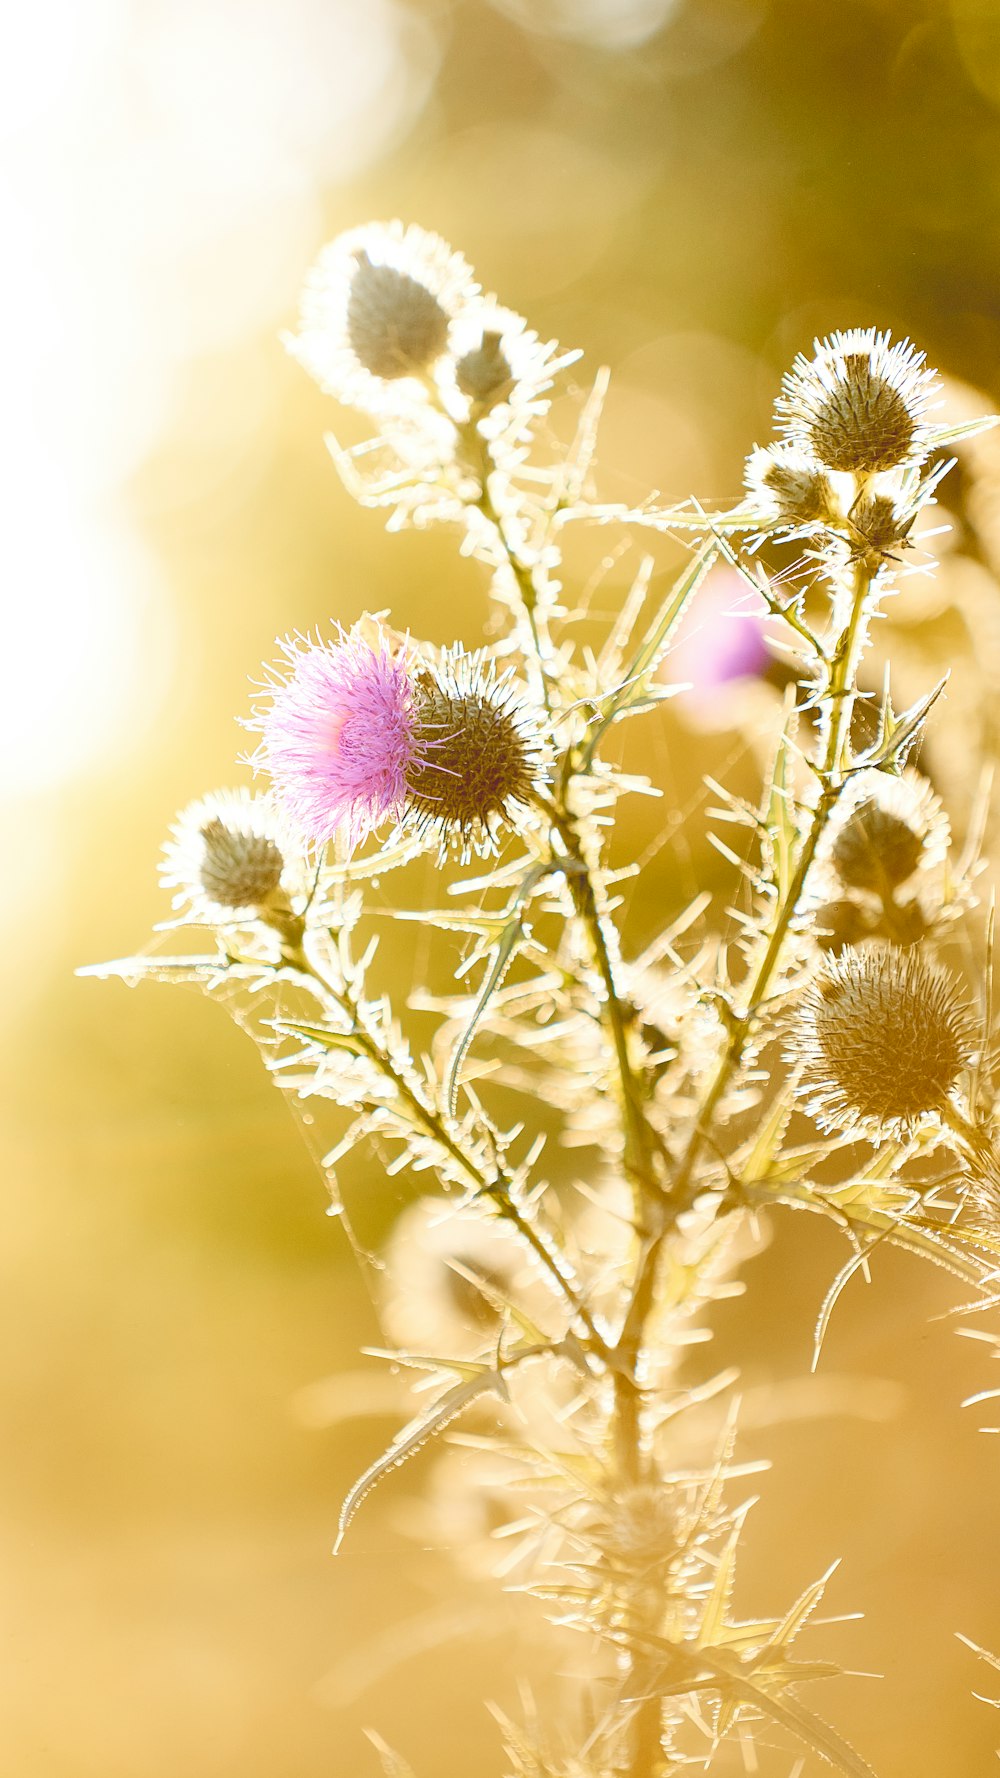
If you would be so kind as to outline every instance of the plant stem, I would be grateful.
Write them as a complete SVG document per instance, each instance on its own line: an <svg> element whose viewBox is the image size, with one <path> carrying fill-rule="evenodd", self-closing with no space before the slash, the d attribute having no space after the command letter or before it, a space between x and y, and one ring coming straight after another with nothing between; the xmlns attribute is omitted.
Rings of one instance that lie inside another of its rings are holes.
<svg viewBox="0 0 1000 1778"><path fill-rule="evenodd" d="M866 611L872 578L860 562L854 570L851 612L827 662L828 683L824 701L829 707L829 723L823 757L816 771L822 785L791 881L777 910L764 952L751 978L743 1013L734 1019L729 1038L675 1172L672 1191L675 1214L686 1207L690 1198L693 1175L717 1108L741 1062L758 1010L770 987L793 918L831 812L846 781L844 761L853 703L854 681L866 634Z"/></svg>
<svg viewBox="0 0 1000 1778"><path fill-rule="evenodd" d="M332 1003L348 1018L352 1030L364 1045L365 1054L391 1084L406 1105L413 1119L462 1170L475 1190L490 1199L503 1219L512 1225L550 1275L584 1329L590 1349L599 1357L607 1358L608 1345L559 1260L535 1226L524 1217L513 1198L512 1183L499 1168L492 1179L450 1132L441 1114L428 1104L380 1044L377 1033L371 1030L360 1006L347 989L338 990L300 946L296 952L287 952L288 963L321 989L321 999Z"/></svg>
<svg viewBox="0 0 1000 1778"><path fill-rule="evenodd" d="M830 814L845 780L843 768L850 721L854 680L863 643L870 578L861 565L855 571L850 615L828 661L829 726L820 771L821 789L790 884L776 913L766 947L751 981L744 1014L736 1021L671 1182L672 1216L643 1244L630 1303L616 1346L615 1401L615 1450L620 1472L630 1480L641 1480L644 1473L641 1416L642 1395L637 1375L645 1338L646 1324L654 1302L659 1261L675 1219L690 1201L695 1170L718 1106L744 1054L754 1017L772 982L784 942ZM661 1717L659 1698L644 1699L633 1722L628 1778L653 1778L659 1753ZM639 1678L643 1664L633 1655L633 1675Z"/></svg>
<svg viewBox="0 0 1000 1778"><path fill-rule="evenodd" d="M648 1200L663 1198L663 1188L658 1176L655 1156L666 1159L663 1139L647 1117L630 1055L626 1012L617 986L611 954L593 880L573 817L542 794L536 793L534 801L558 834L573 867L564 871L577 913L586 930L595 965L604 989L603 1011L614 1049L618 1074L624 1138L624 1169L637 1194L637 1217L641 1228L647 1225Z"/></svg>
<svg viewBox="0 0 1000 1778"><path fill-rule="evenodd" d="M462 429L463 440L475 465L480 484L480 494L474 505L491 525L515 580L530 633L534 660L537 667L540 696L546 712L551 716L552 710L548 670L552 646L543 628L538 609L538 593L533 570L522 558L509 536L503 517L494 500L490 485L490 476L498 466L488 443L475 425L471 423Z"/></svg>

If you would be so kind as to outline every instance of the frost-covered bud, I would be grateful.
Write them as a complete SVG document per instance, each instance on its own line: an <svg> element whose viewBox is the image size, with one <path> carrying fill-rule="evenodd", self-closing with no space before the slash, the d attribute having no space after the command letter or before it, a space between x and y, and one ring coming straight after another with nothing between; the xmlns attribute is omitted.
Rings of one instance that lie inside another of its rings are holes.
<svg viewBox="0 0 1000 1778"><path fill-rule="evenodd" d="M975 1025L967 1002L955 980L942 968L927 961L918 951L879 947L847 952L827 965L798 1008L789 1046L789 1059L801 1063L800 1091L809 1097L808 1108L821 1128L854 1131L877 1138L908 1135L924 1116L943 1110L963 1068L971 1061Z"/></svg>
<svg viewBox="0 0 1000 1778"><path fill-rule="evenodd" d="M288 900L282 881L285 869L279 824L274 808L267 799L240 789L215 792L190 804L175 821L165 848L160 871L163 886L175 889L174 905L188 907L199 917L219 922L236 914L254 914L269 907L288 909Z"/></svg>
<svg viewBox="0 0 1000 1778"><path fill-rule="evenodd" d="M497 681L492 666L480 656L451 651L416 680L414 699L414 751L407 771L406 819L422 831L436 832L442 849L456 842L465 856L473 849L488 850L495 848L498 826L510 820L516 808L529 804L541 767L536 743L511 690L508 676Z"/></svg>
<svg viewBox="0 0 1000 1778"><path fill-rule="evenodd" d="M831 850L832 862L841 881L846 887L885 895L905 883L919 865L924 843L922 836L901 816L870 798L857 806L836 833Z"/></svg>
<svg viewBox="0 0 1000 1778"><path fill-rule="evenodd" d="M775 410L790 443L806 451L825 469L865 476L922 459L929 441L926 414L937 385L935 373L923 368L925 356L906 341L891 344L891 336L871 328L839 333L816 343L812 360L800 355L786 378Z"/></svg>

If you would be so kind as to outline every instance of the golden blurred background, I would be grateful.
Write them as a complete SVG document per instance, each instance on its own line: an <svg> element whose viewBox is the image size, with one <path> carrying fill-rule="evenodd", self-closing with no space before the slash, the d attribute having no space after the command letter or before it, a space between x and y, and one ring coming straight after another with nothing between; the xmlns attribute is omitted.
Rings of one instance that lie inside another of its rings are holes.
<svg viewBox="0 0 1000 1778"><path fill-rule="evenodd" d="M485 1697L511 1704L517 1650L471 1634L444 1563L405 1535L405 1503L428 1473L424 1458L386 1484L335 1563L329 1553L342 1492L395 1426L391 1416L323 1428L314 1387L378 1337L367 1291L302 1137L241 1032L195 995L74 979L76 965L138 949L166 907L154 868L167 823L190 797L235 779L251 678L283 632L390 606L396 623L442 641L479 639L485 606L482 576L441 533L386 535L339 487L321 438L337 415L278 345L321 242L353 223L398 215L440 231L532 325L614 371L599 463L606 498L737 496L745 451L766 436L779 374L819 330L873 323L913 337L946 373L1000 399L1000 16L995 0L142 0L38 0L11 17L0 70L7 355L2 732L5 933L0 1531L0 1773L19 1778L362 1778L379 1768L362 1729L373 1724L428 1778L501 1771ZM992 1382L985 1354L936 1317L960 1298L947 1280L886 1254L870 1290L856 1283L835 1320L822 1367L859 1411L818 1414L791 1382L808 1371L814 1316L843 1249L826 1227L786 1218L750 1274L748 1298L719 1314L718 1363L740 1361L761 1422L790 1399L801 1406L770 1429L750 1417L745 1452L775 1459L750 1526L736 1607L774 1611L842 1554L829 1609L867 1615L813 1645L885 1680L850 1680L816 1700L887 1778L940 1778L992 1769L998 1718L970 1695L985 1677L954 1631L1000 1649L1000 1450L960 1399ZM376 1240L411 1189L367 1162L345 1180L363 1237ZM649 866L632 913L643 934L677 897L676 855L666 847ZM718 772L740 745L716 723L693 761ZM665 727L654 742L667 774L682 775ZM637 845L656 833L655 807L634 816ZM801 1769L762 1748L763 1773ZM394 966L409 980L413 957L398 940Z"/></svg>

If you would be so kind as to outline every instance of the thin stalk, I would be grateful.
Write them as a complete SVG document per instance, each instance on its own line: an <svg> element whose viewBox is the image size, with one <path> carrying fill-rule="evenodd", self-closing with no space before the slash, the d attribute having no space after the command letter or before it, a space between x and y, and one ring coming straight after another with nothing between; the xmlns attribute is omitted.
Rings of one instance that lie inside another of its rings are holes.
<svg viewBox="0 0 1000 1778"><path fill-rule="evenodd" d="M861 562L854 569L851 612L828 663L829 678L825 700L830 710L824 755L817 771L822 786L791 882L775 914L770 936L747 992L745 1013L734 1019L730 1035L674 1175L672 1195L676 1213L686 1207L694 1171L710 1130L716 1109L744 1055L756 1013L770 987L789 928L831 812L844 786L844 758L851 716L854 681L866 634L865 616L872 578Z"/></svg>
<svg viewBox="0 0 1000 1778"><path fill-rule="evenodd" d="M864 618L871 580L861 565L855 571L851 612L829 662L829 726L820 770L821 792L791 881L776 916L764 953L752 978L743 1017L736 1020L671 1183L674 1216L643 1244L630 1303L616 1347L614 1438L617 1465L629 1481L642 1481L646 1465L642 1442L642 1393L637 1374L645 1339L646 1324L654 1302L659 1262L675 1217L686 1205L701 1148L709 1140L713 1116L745 1051L755 1013L770 986L789 927L831 811L843 785L843 766L851 713L851 694L865 634ZM660 1755L661 1703L654 1695L643 1700L633 1723L627 1778L654 1778ZM633 1677L639 1681L643 1664L632 1655Z"/></svg>
<svg viewBox="0 0 1000 1778"><path fill-rule="evenodd" d="M512 1197L511 1182L501 1174L492 1179L449 1131L441 1115L425 1102L411 1082L393 1062L367 1024L362 1010L348 990L337 990L300 945L296 952L286 952L288 963L321 989L321 998L333 1003L349 1019L352 1031L360 1038L367 1056L399 1094L415 1122L460 1166L476 1191L491 1199L503 1219L509 1222L534 1253L557 1286L585 1330L593 1352L606 1359L608 1346L560 1261L533 1224L524 1217Z"/></svg>
<svg viewBox="0 0 1000 1778"><path fill-rule="evenodd" d="M509 536L503 515L495 503L490 485L490 475L498 468L493 452L473 421L458 428L463 447L479 480L480 490L478 498L472 503L492 527L515 580L531 637L532 652L537 670L541 699L547 714L551 715L552 707L548 668L551 652L551 645L539 612L539 595L532 567L524 561Z"/></svg>
<svg viewBox="0 0 1000 1778"><path fill-rule="evenodd" d="M565 872L576 911L586 930L595 966L604 988L603 1012L615 1053L624 1131L624 1169L638 1195L637 1209L640 1226L646 1226L648 1199L662 1199L663 1193L654 1156L664 1157L664 1143L645 1113L640 1087L631 1062L626 1013L616 982L613 963L592 877L573 818L542 794L537 792L533 800L559 835L573 868Z"/></svg>
<svg viewBox="0 0 1000 1778"><path fill-rule="evenodd" d="M970 1173L977 1181L990 1187L994 1194L1000 1194L1000 1155L988 1130L982 1125L967 1118L957 1106L950 1103L940 1110L941 1119L947 1129L957 1136L966 1154Z"/></svg>

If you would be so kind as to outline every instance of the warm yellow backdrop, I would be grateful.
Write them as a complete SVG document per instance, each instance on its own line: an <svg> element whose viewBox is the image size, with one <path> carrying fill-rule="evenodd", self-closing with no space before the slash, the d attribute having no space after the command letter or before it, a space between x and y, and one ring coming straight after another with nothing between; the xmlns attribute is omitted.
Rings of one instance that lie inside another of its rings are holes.
<svg viewBox="0 0 1000 1778"><path fill-rule="evenodd" d="M234 777L251 677L282 632L389 606L401 628L475 643L484 611L481 575L438 534L390 537L340 489L321 440L335 413L279 347L304 269L323 240L349 224L397 214L443 232L532 324L615 372L600 458L608 497L736 495L744 451L765 433L779 373L818 329L874 323L914 337L944 370L1000 396L1000 27L985 0L244 0L42 0L20 10L0 72L6 381L2 599L3 1208L0 1247L0 1770L12 1778L353 1778L377 1769L360 1728L373 1723L429 1778L500 1770L483 1697L511 1698L511 1649L468 1634L393 1666L385 1639L401 1622L449 1612L448 1572L402 1537L402 1506L421 1465L390 1482L335 1565L329 1555L340 1494L393 1422L317 1430L311 1388L377 1336L365 1290L299 1133L243 1036L193 994L74 980L74 965L136 949L167 909L155 881L156 850L178 805ZM1000 1447L959 1400L992 1381L986 1354L931 1317L956 1300L947 1282L887 1256L870 1291L857 1284L836 1321L824 1362L862 1411L747 1433L777 1463L750 1529L742 1598L748 1610L774 1610L842 1553L831 1610L865 1609L866 1623L828 1631L825 1647L887 1680L848 1682L826 1706L886 1778L944 1778L991 1769L999 1719L969 1694L989 1681L952 1632L1000 1647ZM789 1406L762 1387L807 1371L814 1315L840 1251L829 1231L784 1223L723 1324L719 1360L744 1362L755 1418ZM698 767L720 770L736 737L674 747L665 728L650 741L663 772L693 790ZM347 1177L365 1237L386 1227L403 1194L370 1164ZM632 914L643 932L677 895L677 855L667 848L649 870ZM643 844L657 813L635 813Z"/></svg>

